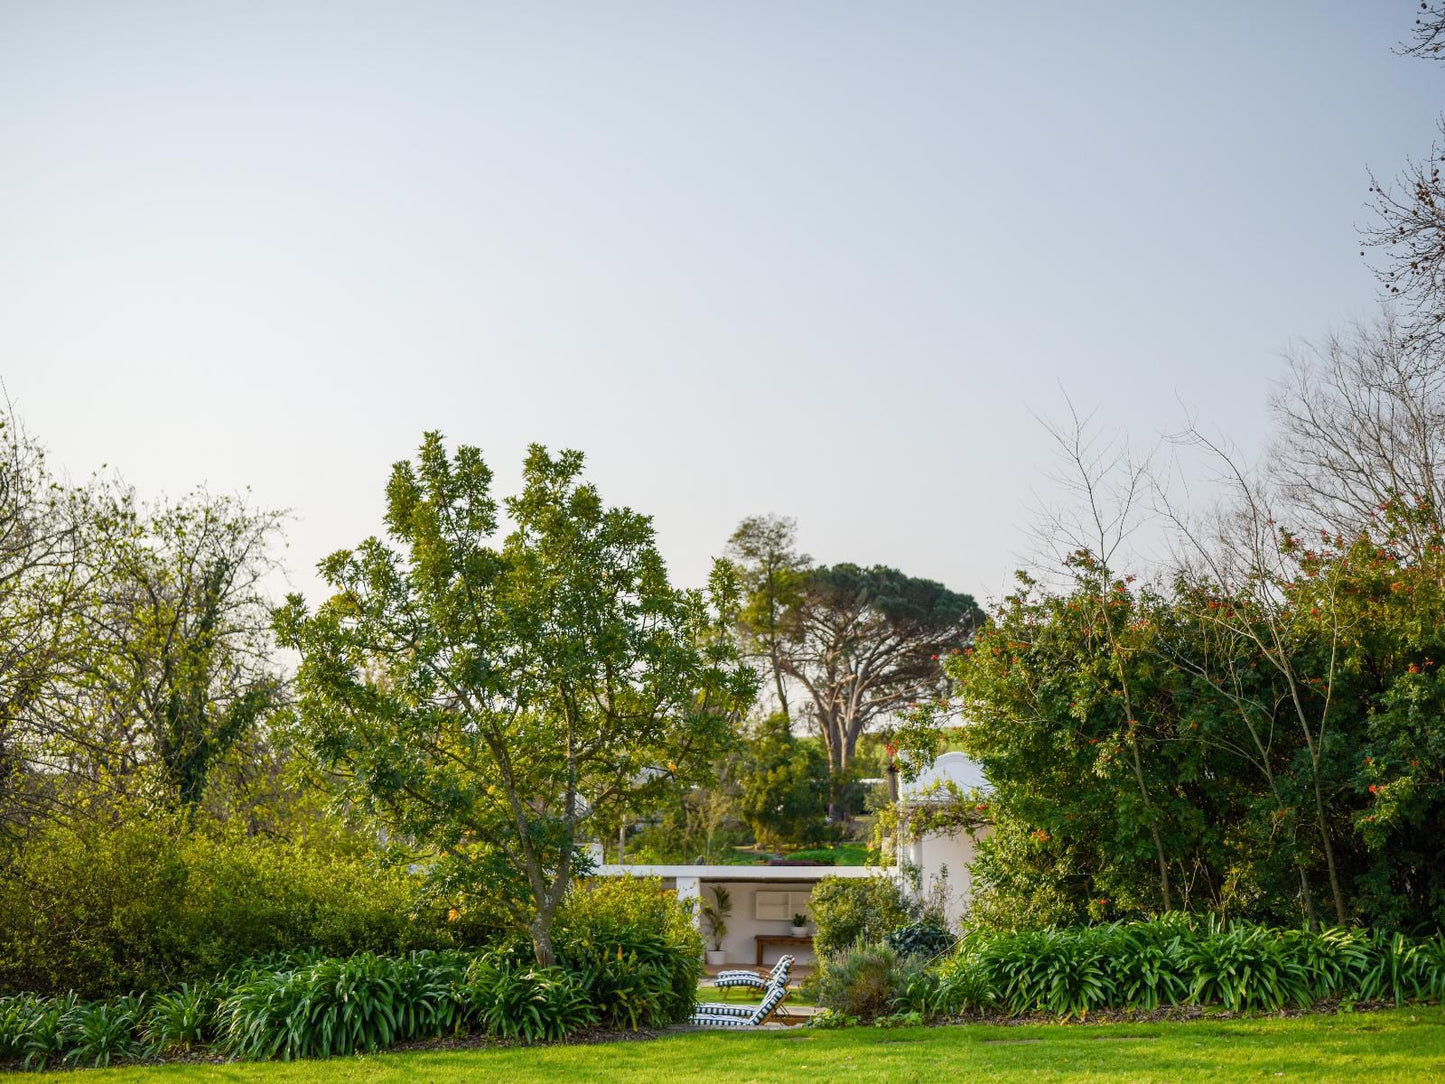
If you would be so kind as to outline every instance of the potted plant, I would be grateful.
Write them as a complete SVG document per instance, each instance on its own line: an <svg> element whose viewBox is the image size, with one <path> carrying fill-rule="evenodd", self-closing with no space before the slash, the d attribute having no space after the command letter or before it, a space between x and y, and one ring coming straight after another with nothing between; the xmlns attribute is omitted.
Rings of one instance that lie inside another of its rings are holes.
<svg viewBox="0 0 1445 1084"><path fill-rule="evenodd" d="M792 918L792 932L794 936L800 937L805 935L807 926L807 918L802 914L795 913Z"/></svg>
<svg viewBox="0 0 1445 1084"><path fill-rule="evenodd" d="M726 955L722 948L722 944L727 932L727 920L732 910L730 895L725 887L714 886L712 902L704 899L701 904L701 915L709 948L706 953L706 964L713 966L721 966L726 963Z"/></svg>

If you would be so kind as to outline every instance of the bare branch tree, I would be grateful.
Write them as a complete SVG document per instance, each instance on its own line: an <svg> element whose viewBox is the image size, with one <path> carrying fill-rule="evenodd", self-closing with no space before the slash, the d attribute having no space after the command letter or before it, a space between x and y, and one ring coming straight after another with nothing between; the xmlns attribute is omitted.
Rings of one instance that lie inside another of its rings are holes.
<svg viewBox="0 0 1445 1084"><path fill-rule="evenodd" d="M1433 141L1427 157L1409 160L1392 181L1385 183L1369 170L1369 189L1377 221L1359 231L1364 245L1382 254L1384 264L1373 268L1386 297L1398 304L1404 317L1402 329L1408 342L1438 346L1445 337L1445 191L1440 168L1445 159L1445 148ZM1399 54L1437 61L1445 59L1445 4L1437 0L1422 0L1411 43L1404 43L1396 49ZM1445 118L1436 124L1445 138Z"/></svg>
<svg viewBox="0 0 1445 1084"><path fill-rule="evenodd" d="M1396 49L1397 54L1431 60L1445 60L1445 18L1445 3L1440 0L1421 0L1413 34L1413 42L1403 43Z"/></svg>
<svg viewBox="0 0 1445 1084"><path fill-rule="evenodd" d="M65 768L64 745L57 740L57 722L68 717L67 691L75 684L78 634L77 618L97 569L90 555L97 541L92 490L63 484L49 473L42 447L26 432L7 398L0 405L0 833L21 833L36 819L61 808L66 800L63 788L56 786Z"/></svg>
<svg viewBox="0 0 1445 1084"><path fill-rule="evenodd" d="M1371 325L1356 325L1348 334L1331 334L1320 346L1307 345L1290 358L1290 376L1274 388L1270 405L1280 434L1272 451L1270 470L1283 498L1303 522L1351 537L1379 523L1381 509L1396 499L1432 510L1434 523L1445 509L1445 355L1411 341L1388 312ZM1424 545L1423 523L1412 544Z"/></svg>

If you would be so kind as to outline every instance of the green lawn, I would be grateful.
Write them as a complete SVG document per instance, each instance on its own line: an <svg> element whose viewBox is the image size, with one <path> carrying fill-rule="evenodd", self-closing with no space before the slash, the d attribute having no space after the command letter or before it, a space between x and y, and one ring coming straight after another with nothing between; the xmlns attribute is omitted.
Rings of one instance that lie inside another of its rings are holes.
<svg viewBox="0 0 1445 1084"><path fill-rule="evenodd" d="M859 866L867 864L868 848L864 843L840 843L833 846L800 850L789 853L784 857L793 861L808 861L834 864L840 866Z"/></svg>
<svg viewBox="0 0 1445 1084"><path fill-rule="evenodd" d="M517 1084L563 1080L570 1084L634 1081L671 1084L693 1081L804 1083L809 1081L910 1082L1118 1081L1167 1083L1254 1080L1414 1082L1445 1079L1445 1010L1432 1006L1379 1013L1259 1020L1099 1026L970 1026L884 1030L861 1028L839 1031L708 1032L680 1034L649 1042L375 1055L322 1062L164 1066L86 1072L85 1084L155 1081L260 1082L271 1084L426 1081L446 1084L492 1079ZM14 1078L76 1082L73 1073Z"/></svg>

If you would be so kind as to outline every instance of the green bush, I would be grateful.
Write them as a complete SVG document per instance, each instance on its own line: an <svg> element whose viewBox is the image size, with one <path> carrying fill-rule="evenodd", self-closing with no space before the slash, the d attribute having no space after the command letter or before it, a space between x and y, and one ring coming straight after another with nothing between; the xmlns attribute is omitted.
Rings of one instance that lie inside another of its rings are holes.
<svg viewBox="0 0 1445 1084"><path fill-rule="evenodd" d="M385 1048L397 1042L439 1036L463 1025L465 959L454 953L418 953L396 960L365 953L346 959L327 959L292 970L256 973L238 979L219 1005L223 1044L232 1054L249 1059L324 1057Z"/></svg>
<svg viewBox="0 0 1445 1084"><path fill-rule="evenodd" d="M29 1037L34 1017L41 999L28 995L0 999L0 1063L22 1057L24 1053L24 1046Z"/></svg>
<svg viewBox="0 0 1445 1084"><path fill-rule="evenodd" d="M813 982L818 1004L845 1016L867 1021L891 1014L913 987L916 995L916 981L924 969L919 958L902 956L888 944L869 944L861 942L842 952L821 957Z"/></svg>
<svg viewBox="0 0 1445 1084"><path fill-rule="evenodd" d="M140 1056L144 1049L139 1034L142 1015L142 997L123 997L111 1001L77 1005L66 1016L63 1027L63 1040L66 1047L64 1059L69 1065L93 1067L108 1066L113 1059L132 1059Z"/></svg>
<svg viewBox="0 0 1445 1084"><path fill-rule="evenodd" d="M466 1006L472 1017L491 1034L500 1038L530 1042L561 1039L575 1031L597 1022L598 1013L589 999L589 991L577 975L559 967L543 968L518 962L499 954L488 954L476 960L467 973L464 996Z"/></svg>
<svg viewBox="0 0 1445 1084"><path fill-rule="evenodd" d="M23 1057L25 1069L43 1069L53 1061L62 1060L68 1047L69 1027L75 1011L80 1004L74 994L63 997L32 1000L23 1021L16 1052Z"/></svg>
<svg viewBox="0 0 1445 1084"><path fill-rule="evenodd" d="M207 980L249 956L312 947L329 956L445 947L465 941L441 905L422 904L419 879L378 856L184 829L177 818L137 818L118 825L81 824L49 828L15 854L0 881L0 994L22 992L57 993L72 990L85 997L168 990L185 981Z"/></svg>
<svg viewBox="0 0 1445 1084"><path fill-rule="evenodd" d="M1238 1011L1273 1010L1288 1006L1307 1007L1320 998L1403 1001L1440 998L1445 992L1445 938L1410 939L1403 936L1341 930L1315 932L1169 915L1155 921L1084 927L1055 928L1002 935L974 931L964 938L955 953L937 968L937 988L919 990L909 1005L935 1012L1048 1013L1065 1019L1105 1008L1152 1010L1164 1005L1194 1004Z"/></svg>
<svg viewBox="0 0 1445 1084"><path fill-rule="evenodd" d="M957 937L936 919L927 918L899 926L885 935L885 942L902 956L920 956L926 959L933 959L949 951L957 942Z"/></svg>
<svg viewBox="0 0 1445 1084"><path fill-rule="evenodd" d="M809 902L809 910L816 927L814 945L819 958L845 952L859 942L878 943L897 928L909 922L912 917L898 885L888 876L857 878L828 877L818 881Z"/></svg>
<svg viewBox="0 0 1445 1084"><path fill-rule="evenodd" d="M1305 964L1299 949L1304 939L1282 936L1280 931L1261 926L1235 926L1209 934L1195 942L1185 951L1184 964L1191 978L1190 1000L1202 1004L1218 1004L1232 1011L1260 1009L1275 1010L1287 1004L1308 1006L1313 1000Z"/></svg>
<svg viewBox="0 0 1445 1084"><path fill-rule="evenodd" d="M1110 981L1116 1001L1145 1010L1151 1010L1183 1001L1188 993L1184 957L1186 938L1192 935L1191 929L1175 920L1165 920L1103 927Z"/></svg>
<svg viewBox="0 0 1445 1084"><path fill-rule="evenodd" d="M178 1050L212 1049L246 1059L322 1057L381 1049L398 1042L480 1029L504 1039L526 1041L556 1040L597 1022L618 1027L660 1027L688 1018L701 972L702 942L687 908L658 881L638 879L578 885L559 912L553 934L559 965L543 968L532 962L530 944L519 943L475 955L457 951L418 951L396 958L366 951L343 957L325 956L319 947L276 948L276 942L299 941L292 928L281 926L253 939L272 950L231 964L211 981L179 985L164 993L95 1001L28 994L0 999L0 1061L22 1060L26 1066L105 1064ZM88 959L110 960L122 975L138 945L149 945L193 966L202 956L185 936L157 929L151 941L127 940L123 921L120 936ZM146 913L156 897L193 901L185 892L167 897L150 883L132 916ZM166 855L155 839L141 839L154 854ZM158 965L146 977L165 973Z"/></svg>
<svg viewBox="0 0 1445 1084"><path fill-rule="evenodd" d="M703 942L687 908L655 878L608 878L575 885L557 916L553 937L559 964L576 973L603 1024L614 1027L661 1027L687 1019L695 1007L697 986L702 974Z"/></svg>
<svg viewBox="0 0 1445 1084"><path fill-rule="evenodd" d="M215 1036L219 1003L215 988L210 984L183 984L174 991L154 997L145 1018L145 1034L149 1048L155 1052L186 1051L205 1044Z"/></svg>

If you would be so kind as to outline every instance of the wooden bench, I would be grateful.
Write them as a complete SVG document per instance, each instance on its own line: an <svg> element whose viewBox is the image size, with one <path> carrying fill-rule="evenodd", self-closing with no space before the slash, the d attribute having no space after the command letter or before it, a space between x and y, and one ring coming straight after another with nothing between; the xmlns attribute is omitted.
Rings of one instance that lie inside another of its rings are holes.
<svg viewBox="0 0 1445 1084"><path fill-rule="evenodd" d="M760 934L755 936L756 948L756 966L763 966L765 947L770 945L792 947L802 947L811 951L813 947L813 938L809 936Z"/></svg>

